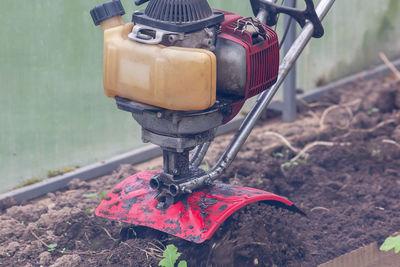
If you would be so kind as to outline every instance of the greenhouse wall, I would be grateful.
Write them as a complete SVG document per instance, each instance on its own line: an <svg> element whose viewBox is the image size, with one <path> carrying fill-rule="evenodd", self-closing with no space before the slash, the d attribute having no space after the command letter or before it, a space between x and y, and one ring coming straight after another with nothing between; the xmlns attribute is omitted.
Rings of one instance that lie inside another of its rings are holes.
<svg viewBox="0 0 400 267"><path fill-rule="evenodd" d="M140 135L140 129L128 113L119 111L112 99L106 98L102 91L102 31L94 26L89 13L92 7L104 2L100 0L32 0L28 1L16 0L2 0L2 7L0 19L0 88L1 92L0 103L0 191L6 191L31 178L46 178L49 171L87 165L142 146ZM338 0L324 23L326 27L326 34L321 40L313 39L301 57L298 66L298 87L307 90L367 68L372 65L380 63L378 52L383 51L391 59L400 56L400 2L396 0L368 1L362 0L343 1ZM213 7L238 13L248 16L252 15L249 1L214 0L209 2ZM133 0L122 0L126 12L125 21L129 20L134 8ZM303 1L298 1L301 7Z"/></svg>

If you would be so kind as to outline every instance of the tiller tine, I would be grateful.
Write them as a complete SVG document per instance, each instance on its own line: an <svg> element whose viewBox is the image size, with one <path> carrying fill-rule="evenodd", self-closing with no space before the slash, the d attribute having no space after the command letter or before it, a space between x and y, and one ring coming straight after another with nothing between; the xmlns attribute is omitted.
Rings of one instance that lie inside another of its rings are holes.
<svg viewBox="0 0 400 267"><path fill-rule="evenodd" d="M272 202L293 211L305 214L286 198L268 192L256 189L235 186L227 184L217 183L213 185L183 196L174 204L163 210L156 207L158 202L156 199L158 192L152 189L149 184L150 178L162 171L157 170L155 171L143 171L129 177L117 185L100 204L95 212L97 216L141 226L150 227L175 236L197 243L201 243L210 238L220 225L232 214L239 209L251 203L259 201Z"/></svg>

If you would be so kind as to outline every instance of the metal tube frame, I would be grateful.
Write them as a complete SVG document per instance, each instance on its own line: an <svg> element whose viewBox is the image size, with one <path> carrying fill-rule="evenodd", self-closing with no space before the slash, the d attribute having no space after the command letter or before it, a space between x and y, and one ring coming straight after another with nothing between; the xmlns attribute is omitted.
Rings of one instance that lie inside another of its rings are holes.
<svg viewBox="0 0 400 267"><path fill-rule="evenodd" d="M204 158L204 157L206 154L211 143L210 141L204 143L201 145L197 146L195 151L194 151L189 163L191 167L196 167L196 168L200 165Z"/></svg>
<svg viewBox="0 0 400 267"><path fill-rule="evenodd" d="M261 94L228 146L225 151L216 164L212 169L202 176L179 185L178 187L180 192L185 193L190 193L195 189L204 185L209 185L222 174L223 171L230 165L251 132L259 118L271 101L275 94L309 41L312 38L314 27L310 21L306 24L286 55L280 65L278 79L274 86ZM322 0L316 8L316 12L320 21L322 21L336 0Z"/></svg>

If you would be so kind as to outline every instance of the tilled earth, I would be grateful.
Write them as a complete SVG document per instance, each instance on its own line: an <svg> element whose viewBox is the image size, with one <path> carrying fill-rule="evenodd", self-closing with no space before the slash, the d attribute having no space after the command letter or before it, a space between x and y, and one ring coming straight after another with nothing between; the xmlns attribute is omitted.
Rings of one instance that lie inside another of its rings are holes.
<svg viewBox="0 0 400 267"><path fill-rule="evenodd" d="M287 197L306 213L306 217L263 204L252 204L235 213L217 230L212 239L197 245L151 229L136 227L95 217L94 211L103 195L124 178L142 169L136 166L124 165L111 174L89 182L73 180L65 190L49 194L42 199L13 206L13 201L9 199L0 212L0 266L157 266L166 244L174 244L182 254L181 259L188 260L188 266L315 266L359 247L375 241L381 242L389 235L400 230L400 83L390 76L368 81L360 81L326 96L317 103L304 106L298 120L293 123L281 123L278 118L262 122L251 135L232 165L220 178L224 182L262 189ZM211 165L229 141L230 135L217 138L206 159ZM151 167L156 167L160 162L156 160Z"/></svg>

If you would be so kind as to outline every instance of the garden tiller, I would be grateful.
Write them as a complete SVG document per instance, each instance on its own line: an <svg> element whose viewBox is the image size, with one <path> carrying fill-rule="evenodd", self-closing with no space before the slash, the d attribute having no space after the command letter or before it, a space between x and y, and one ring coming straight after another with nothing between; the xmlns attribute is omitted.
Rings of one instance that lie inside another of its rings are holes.
<svg viewBox="0 0 400 267"><path fill-rule="evenodd" d="M141 226L150 227L193 242L200 243L210 238L220 224L236 211L249 203L262 201L302 213L292 202L285 198L265 191L215 182L225 169L229 166L298 57L311 37L320 38L324 33L321 21L335 0L322 0L315 11L312 0L305 0L306 8L302 10L276 4L276 0L250 0L256 18L245 17L225 11L210 8L207 0L135 0L136 6L148 2L146 8L133 13L132 22L124 23L121 17L125 12L119 0L113 0L91 9L91 15L96 25L101 25L104 32L104 66L103 81L106 95L115 98L118 108L131 113L133 117L142 127L142 141L159 145L163 153L163 169L139 172L119 183L104 199L96 210L97 216ZM206 171L199 168L218 127L231 121L239 112L246 100L258 94L258 99L215 166ZM292 17L303 29L279 66L279 44L277 34L269 26L276 25L279 12Z"/></svg>

